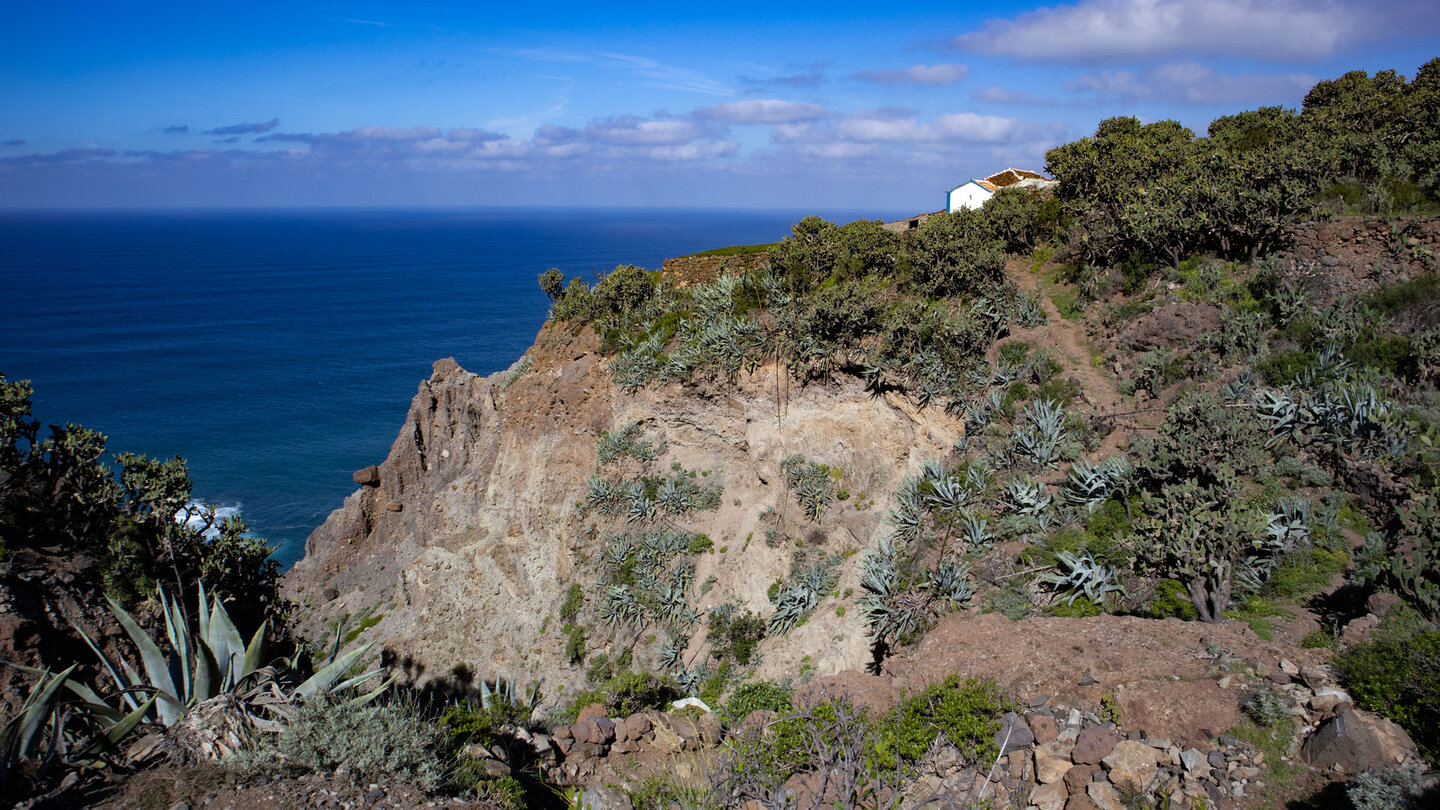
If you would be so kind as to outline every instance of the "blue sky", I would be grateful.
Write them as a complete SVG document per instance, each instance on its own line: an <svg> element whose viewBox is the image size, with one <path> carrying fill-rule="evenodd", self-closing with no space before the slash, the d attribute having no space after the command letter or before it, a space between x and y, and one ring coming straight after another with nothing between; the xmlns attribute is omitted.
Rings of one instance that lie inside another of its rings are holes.
<svg viewBox="0 0 1440 810"><path fill-rule="evenodd" d="M1047 148L1090 133L1101 119L1122 114L1177 119L1200 132L1217 115L1274 103L1297 107L1312 82L1354 69L1399 71L1407 76L1440 52L1440 6L1433 0L1091 0L1044 6L1032 3L522 3L81 3L54 1L8 8L0 35L0 207L597 205L934 210L950 186L1010 165L1040 169Z"/></svg>

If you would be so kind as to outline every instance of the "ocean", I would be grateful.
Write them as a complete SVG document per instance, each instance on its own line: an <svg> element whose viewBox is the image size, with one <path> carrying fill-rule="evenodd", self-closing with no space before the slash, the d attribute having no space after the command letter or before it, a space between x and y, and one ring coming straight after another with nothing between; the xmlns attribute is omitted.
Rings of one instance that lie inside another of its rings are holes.
<svg viewBox="0 0 1440 810"><path fill-rule="evenodd" d="M244 518L254 533L277 545L276 556L286 568L302 555L305 537L355 489L351 472L384 459L401 426L408 404L436 358L454 356L464 368L482 375L506 368L529 347L549 308L535 277L552 266L583 278L628 262L656 270L666 258L721 246L778 241L807 212L841 222L862 217L894 219L898 212L514 209L467 210L296 210L165 212L0 212L0 374L34 382L34 415L47 424L73 422L104 432L111 450L187 459L197 499Z"/></svg>

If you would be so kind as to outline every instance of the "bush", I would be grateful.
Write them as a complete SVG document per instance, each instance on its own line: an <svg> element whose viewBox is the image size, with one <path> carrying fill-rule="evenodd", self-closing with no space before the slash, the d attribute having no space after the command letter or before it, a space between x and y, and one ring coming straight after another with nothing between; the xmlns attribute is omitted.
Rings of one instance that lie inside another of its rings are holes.
<svg viewBox="0 0 1440 810"><path fill-rule="evenodd" d="M915 231L910 233L905 245L904 255L910 269L910 283L920 293L932 297L979 293L998 283L1003 277L1005 258L1002 242L991 235L984 215L973 209L952 213L938 214L931 217Z"/></svg>
<svg viewBox="0 0 1440 810"><path fill-rule="evenodd" d="M958 674L930 686L919 694L903 700L880 721L877 727L880 737L874 755L882 768L894 768L897 760L917 762L939 735L957 747L968 763L988 760L998 751L994 736L1001 726L999 717L1013 707L995 683L972 678L962 681Z"/></svg>
<svg viewBox="0 0 1440 810"><path fill-rule="evenodd" d="M1407 730L1425 755L1433 760L1440 751L1440 630L1432 628L1412 633L1386 633L1369 642L1357 645L1337 656L1333 662L1344 685L1359 707L1386 716Z"/></svg>
<svg viewBox="0 0 1440 810"><path fill-rule="evenodd" d="M1241 707L1247 716L1259 727L1268 729L1278 726L1290 717L1288 703L1282 696L1268 689L1261 689L1246 697Z"/></svg>
<svg viewBox="0 0 1440 810"><path fill-rule="evenodd" d="M361 705L327 698L309 700L295 710L288 725L278 734L267 738L257 747L262 752L273 752L291 763L313 771L326 772L345 764L356 777L365 781L404 781L430 791L439 787L447 772L443 759L446 735L439 726L424 716L413 702L400 698Z"/></svg>
<svg viewBox="0 0 1440 810"><path fill-rule="evenodd" d="M794 688L778 684L773 681L762 680L742 684L736 688L730 697L720 709L719 715L732 725L742 721L756 710L766 710L778 713L791 712L794 693Z"/></svg>
<svg viewBox="0 0 1440 810"><path fill-rule="evenodd" d="M584 661L587 650L587 632L584 626L573 624L564 625L563 630L566 636L565 652L568 660L571 664L579 664Z"/></svg>
<svg viewBox="0 0 1440 810"><path fill-rule="evenodd" d="M568 706L556 709L553 714L559 721L573 723L578 716L580 710L593 703L604 704L614 716L623 717L650 709L664 709L673 701L682 696L681 692L671 680L646 672L621 671L601 686L578 693Z"/></svg>
<svg viewBox="0 0 1440 810"><path fill-rule="evenodd" d="M559 610L559 618L564 623L573 623L584 604L584 597L582 589L578 583L572 583L567 589Z"/></svg>

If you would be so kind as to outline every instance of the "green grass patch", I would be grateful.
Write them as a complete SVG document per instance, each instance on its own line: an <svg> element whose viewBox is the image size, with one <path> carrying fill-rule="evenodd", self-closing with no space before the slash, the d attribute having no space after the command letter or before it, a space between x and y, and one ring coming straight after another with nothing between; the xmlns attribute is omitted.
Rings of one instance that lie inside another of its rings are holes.
<svg viewBox="0 0 1440 810"><path fill-rule="evenodd" d="M1263 764L1265 790L1263 806L1279 806L1280 802L1291 797L1299 786L1300 779L1307 771L1306 767L1298 763L1285 761L1285 754L1295 732L1294 721L1287 716L1270 726L1260 726L1248 718L1229 730L1228 734L1251 745L1265 756Z"/></svg>
<svg viewBox="0 0 1440 810"><path fill-rule="evenodd" d="M1267 598L1256 596L1251 596L1232 604L1231 608L1225 611L1225 617L1246 621L1257 636L1266 641L1275 641L1274 624L1271 620L1277 618L1288 618L1291 614L1284 608Z"/></svg>
<svg viewBox="0 0 1440 810"><path fill-rule="evenodd" d="M719 257L743 255L750 255L768 252L778 247L781 243L777 243L731 246L713 249L686 255L678 258L711 257Z"/></svg>
<svg viewBox="0 0 1440 810"><path fill-rule="evenodd" d="M1278 596L1294 599L1301 599L1309 597L1328 587L1334 575L1344 571L1350 556L1343 550L1333 550L1318 546L1299 550L1285 559L1274 571L1266 589Z"/></svg>

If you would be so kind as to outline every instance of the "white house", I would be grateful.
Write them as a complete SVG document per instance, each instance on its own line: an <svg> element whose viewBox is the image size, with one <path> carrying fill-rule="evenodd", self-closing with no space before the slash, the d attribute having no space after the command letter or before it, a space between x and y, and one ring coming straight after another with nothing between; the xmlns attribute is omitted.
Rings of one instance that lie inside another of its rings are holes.
<svg viewBox="0 0 1440 810"><path fill-rule="evenodd" d="M1021 188L1026 187L1049 188L1058 185L1057 181L1051 180L1036 172L1018 169L1012 167L982 179L973 179L950 190L947 194L947 210L952 213L962 209L978 209L1000 189L1012 187Z"/></svg>
<svg viewBox="0 0 1440 810"><path fill-rule="evenodd" d="M952 213L962 209L979 209L999 188L983 179L972 179L967 182L950 190L947 194L947 210Z"/></svg>

